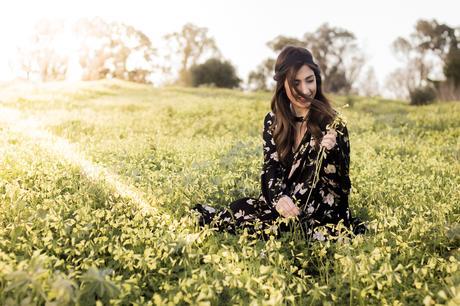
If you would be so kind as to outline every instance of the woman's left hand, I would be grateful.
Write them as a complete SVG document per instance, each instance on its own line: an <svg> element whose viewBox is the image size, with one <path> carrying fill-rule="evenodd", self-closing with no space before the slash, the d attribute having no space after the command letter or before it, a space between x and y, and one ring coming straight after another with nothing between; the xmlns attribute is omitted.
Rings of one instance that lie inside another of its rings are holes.
<svg viewBox="0 0 460 306"><path fill-rule="evenodd" d="M337 132L334 130L328 130L327 134L324 136L323 137L323 138L320 145L323 147L325 147L325 149L330 150L335 146L337 141L336 142Z"/></svg>

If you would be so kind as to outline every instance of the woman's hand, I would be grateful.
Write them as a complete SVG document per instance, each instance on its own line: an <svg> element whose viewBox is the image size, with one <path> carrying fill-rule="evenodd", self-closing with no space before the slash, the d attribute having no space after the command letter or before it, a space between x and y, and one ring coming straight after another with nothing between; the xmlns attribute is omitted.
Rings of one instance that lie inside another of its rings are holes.
<svg viewBox="0 0 460 306"><path fill-rule="evenodd" d="M297 207L289 196L282 196L278 201L275 206L275 208L281 216L288 218L289 217L294 217L299 215L301 210Z"/></svg>
<svg viewBox="0 0 460 306"><path fill-rule="evenodd" d="M335 130L328 130L327 134L324 136L322 140L320 145L323 147L325 147L325 149L330 150L336 145L337 139L336 141L337 133Z"/></svg>

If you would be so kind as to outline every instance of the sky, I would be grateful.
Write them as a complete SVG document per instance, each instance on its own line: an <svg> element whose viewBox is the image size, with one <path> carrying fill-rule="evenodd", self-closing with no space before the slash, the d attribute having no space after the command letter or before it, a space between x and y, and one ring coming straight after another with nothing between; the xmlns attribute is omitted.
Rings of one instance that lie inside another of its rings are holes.
<svg viewBox="0 0 460 306"><path fill-rule="evenodd" d="M0 15L0 36L2 40L0 51L0 80L7 80L13 78L9 63L15 58L16 46L24 42L36 22L43 18L59 18L70 21L83 17L101 17L109 21L120 21L134 26L149 36L155 46L160 47L164 44L163 35L180 30L185 23L190 22L200 27L208 27L208 32L215 40L224 58L236 65L239 77L246 80L248 73L267 57L277 57L265 44L280 34L301 38L305 32L312 32L325 22L332 26L347 29L355 34L358 45L367 58L366 68L372 65L381 86L389 73L402 65L394 56L390 47L392 42L399 36L408 37L414 30L417 19L434 19L454 27L460 26L460 0L392 0L378 1L352 0L348 1L338 0L304 1L292 0L267 0L263 1L239 0L224 1L220 0L169 0L157 1L133 0L127 1L109 0L69 0L65 1L45 0L35 1L13 0L3 0Z"/></svg>

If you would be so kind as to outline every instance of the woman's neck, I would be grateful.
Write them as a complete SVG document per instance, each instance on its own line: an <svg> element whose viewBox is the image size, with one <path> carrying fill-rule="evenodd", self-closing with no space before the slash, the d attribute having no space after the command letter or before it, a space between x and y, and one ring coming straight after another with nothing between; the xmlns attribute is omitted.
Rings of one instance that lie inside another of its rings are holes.
<svg viewBox="0 0 460 306"><path fill-rule="evenodd" d="M295 107L292 106L292 103L291 105L291 112L292 110L295 115L295 116L300 117L304 117L308 114L309 110L309 108L305 108L299 109Z"/></svg>
<svg viewBox="0 0 460 306"><path fill-rule="evenodd" d="M309 110L307 109L303 110L298 112L299 111L296 111L294 112L296 117L301 117L305 118L306 115L307 117Z"/></svg>

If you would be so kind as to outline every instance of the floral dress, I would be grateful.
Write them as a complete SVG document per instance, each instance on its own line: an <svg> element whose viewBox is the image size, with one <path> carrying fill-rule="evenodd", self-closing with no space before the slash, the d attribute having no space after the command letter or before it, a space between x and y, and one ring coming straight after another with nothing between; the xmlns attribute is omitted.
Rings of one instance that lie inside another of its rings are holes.
<svg viewBox="0 0 460 306"><path fill-rule="evenodd" d="M343 120L333 128L323 129L323 136L328 132L336 136L336 144L330 149L323 148L320 152L314 148L316 140L307 130L296 151L289 154L287 165L283 165L279 160L273 136L270 128L274 121L274 112L269 112L264 119L263 140L264 161L261 173L261 193L258 198L246 197L232 202L227 209L218 209L208 205L197 204L193 209L200 213L200 225L211 224L220 229L235 233L236 229L246 227L252 231L262 228L266 225L274 225L275 221L282 218L276 210L275 205L282 196L289 196L301 209L301 213L296 219L302 227L304 233L317 240L323 240L324 238L321 233L314 230L319 226L329 224L337 224L342 220L346 227L353 225L355 233L362 233L364 228L359 219L351 217L348 201L351 185L349 177L350 147L347 128ZM288 226L280 226L280 230L288 230ZM319 155L323 154L320 162ZM319 163L321 169L317 169Z"/></svg>

